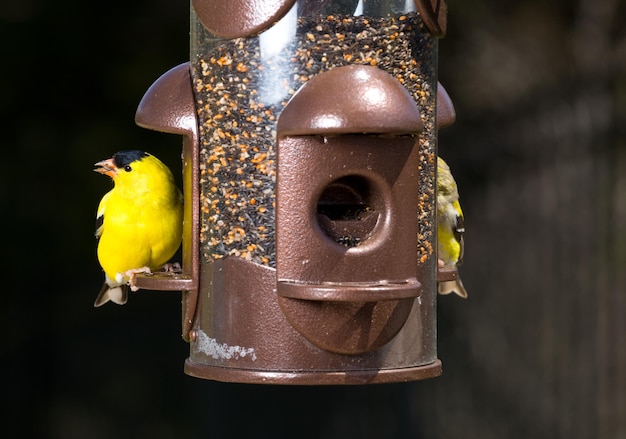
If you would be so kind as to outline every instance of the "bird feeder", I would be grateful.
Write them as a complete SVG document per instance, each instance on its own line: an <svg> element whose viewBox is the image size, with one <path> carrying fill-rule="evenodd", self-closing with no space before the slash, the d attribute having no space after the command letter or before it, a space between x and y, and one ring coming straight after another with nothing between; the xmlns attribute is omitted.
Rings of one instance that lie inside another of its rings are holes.
<svg viewBox="0 0 626 439"><path fill-rule="evenodd" d="M436 353L436 297L437 283L435 183L437 124L454 120L453 106L437 81L437 40L445 33L446 9L444 1L416 0L345 1L293 0L228 1L191 0L191 60L167 72L152 85L139 105L135 122L150 129L183 135L183 190L185 199L182 274L171 276L140 276L136 284L142 289L183 291L183 337L191 346L185 365L187 375L229 382L291 384L360 384L416 380L439 376L442 367ZM437 108L437 94L445 103Z"/></svg>

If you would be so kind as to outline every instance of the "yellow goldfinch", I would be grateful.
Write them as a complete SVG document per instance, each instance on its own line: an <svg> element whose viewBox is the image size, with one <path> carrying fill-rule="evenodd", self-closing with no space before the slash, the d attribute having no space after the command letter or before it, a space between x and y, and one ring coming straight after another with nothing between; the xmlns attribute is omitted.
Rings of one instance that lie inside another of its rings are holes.
<svg viewBox="0 0 626 439"><path fill-rule="evenodd" d="M183 206L182 195L176 185L171 171L159 159L148 153L136 150L124 150L116 153L112 158L96 163L94 171L111 177L115 187L105 195L100 202L97 212L96 225L96 236L99 240L97 249L98 259L105 274L105 282L93 305L97 307L109 301L119 304L127 303L128 287L136 291L135 276L139 273L148 273L163 266L175 253L179 247L182 239Z"/></svg>
<svg viewBox="0 0 626 439"><path fill-rule="evenodd" d="M438 157L437 176L437 209L438 223L437 228L438 250L438 264L445 266L457 266L462 263L464 250L464 218L459 201L457 185L446 162ZM440 282L438 286L438 293L444 295L453 292L466 299L468 295L459 276L456 280Z"/></svg>

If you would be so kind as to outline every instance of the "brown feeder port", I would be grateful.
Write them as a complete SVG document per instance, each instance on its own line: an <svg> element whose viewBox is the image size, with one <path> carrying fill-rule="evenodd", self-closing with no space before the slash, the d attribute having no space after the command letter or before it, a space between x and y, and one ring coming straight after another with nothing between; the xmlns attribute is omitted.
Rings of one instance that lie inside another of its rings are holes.
<svg viewBox="0 0 626 439"><path fill-rule="evenodd" d="M288 384L361 384L418 380L441 375L441 364L436 355L436 282L450 275L436 270L436 239L435 172L437 127L454 121L454 108L436 78L436 39L445 33L445 3L426 1L355 2L351 7L336 2L294 1L225 2L198 0L192 2L192 60L165 73L146 93L137 110L136 123L150 129L183 135L185 215L182 274L175 277L140 276L139 288L183 291L183 338L191 344L184 372L195 377L232 382Z"/></svg>

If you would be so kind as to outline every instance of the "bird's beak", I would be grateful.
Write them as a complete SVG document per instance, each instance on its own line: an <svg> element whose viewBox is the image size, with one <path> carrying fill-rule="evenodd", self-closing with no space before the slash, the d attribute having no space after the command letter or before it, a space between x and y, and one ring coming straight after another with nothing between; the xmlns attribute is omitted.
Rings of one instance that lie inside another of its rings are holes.
<svg viewBox="0 0 626 439"><path fill-rule="evenodd" d="M115 165L112 158L111 159L105 160L99 162L94 165L95 167L94 171L102 174L107 175L112 178L117 175L117 170L119 169Z"/></svg>

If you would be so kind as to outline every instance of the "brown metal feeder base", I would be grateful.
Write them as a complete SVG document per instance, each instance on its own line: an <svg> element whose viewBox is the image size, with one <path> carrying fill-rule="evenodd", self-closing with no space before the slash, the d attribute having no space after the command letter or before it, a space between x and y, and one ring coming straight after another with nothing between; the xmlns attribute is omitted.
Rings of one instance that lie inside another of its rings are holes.
<svg viewBox="0 0 626 439"><path fill-rule="evenodd" d="M331 371L318 371L314 372L306 371L269 371L228 368L209 366L197 363L187 358L184 369L186 374L199 378L225 382L232 382L252 384L308 385L355 385L406 382L434 378L442 374L442 363L438 359L433 363L422 366L392 369L372 370L359 370L335 372Z"/></svg>

